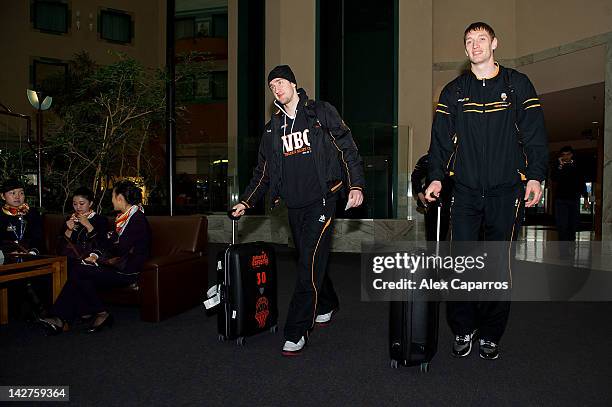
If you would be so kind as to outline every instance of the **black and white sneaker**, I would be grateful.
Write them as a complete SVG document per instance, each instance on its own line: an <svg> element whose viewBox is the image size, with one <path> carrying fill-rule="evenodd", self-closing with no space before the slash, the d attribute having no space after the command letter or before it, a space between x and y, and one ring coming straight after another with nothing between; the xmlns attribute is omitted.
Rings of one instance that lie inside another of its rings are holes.
<svg viewBox="0 0 612 407"><path fill-rule="evenodd" d="M452 352L452 356L459 358L466 357L471 353L472 347L472 342L474 338L475 331L470 334L462 335L456 335L453 345Z"/></svg>
<svg viewBox="0 0 612 407"><path fill-rule="evenodd" d="M282 351L282 355L285 356L294 356L299 355L306 345L306 339L303 335L297 343L293 342L287 340L284 345Z"/></svg>
<svg viewBox="0 0 612 407"><path fill-rule="evenodd" d="M489 360L496 360L499 356L499 347L497 343L489 340L480 339L479 344L479 355L482 359Z"/></svg>
<svg viewBox="0 0 612 407"><path fill-rule="evenodd" d="M336 308L331 311L327 313L317 315L315 319L315 323L320 326L326 326L330 324L332 320L333 316L334 317L338 310L338 308Z"/></svg>

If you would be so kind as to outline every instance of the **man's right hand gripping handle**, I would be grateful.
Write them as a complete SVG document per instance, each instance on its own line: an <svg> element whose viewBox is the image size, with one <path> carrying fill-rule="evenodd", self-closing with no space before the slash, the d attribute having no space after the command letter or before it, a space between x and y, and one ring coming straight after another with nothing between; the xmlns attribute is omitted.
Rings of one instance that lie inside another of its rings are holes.
<svg viewBox="0 0 612 407"><path fill-rule="evenodd" d="M425 191L425 199L429 202L433 202L437 200L440 196L440 193L442 189L442 185L441 182L436 180L437 181L432 181Z"/></svg>
<svg viewBox="0 0 612 407"><path fill-rule="evenodd" d="M230 213L232 217L238 218L244 215L246 208L245 204L239 203L235 205L234 205Z"/></svg>

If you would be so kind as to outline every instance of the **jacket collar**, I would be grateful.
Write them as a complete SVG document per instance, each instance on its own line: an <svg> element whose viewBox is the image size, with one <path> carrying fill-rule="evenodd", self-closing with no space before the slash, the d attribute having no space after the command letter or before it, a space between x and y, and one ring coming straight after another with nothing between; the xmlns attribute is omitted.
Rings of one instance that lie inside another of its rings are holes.
<svg viewBox="0 0 612 407"><path fill-rule="evenodd" d="M303 88L298 88L297 90L299 98L298 106L298 109L301 109L308 104L309 100L308 96L306 92ZM280 116L285 113L284 112L284 108L275 98L274 103L274 104L277 108L277 111L273 114Z"/></svg>

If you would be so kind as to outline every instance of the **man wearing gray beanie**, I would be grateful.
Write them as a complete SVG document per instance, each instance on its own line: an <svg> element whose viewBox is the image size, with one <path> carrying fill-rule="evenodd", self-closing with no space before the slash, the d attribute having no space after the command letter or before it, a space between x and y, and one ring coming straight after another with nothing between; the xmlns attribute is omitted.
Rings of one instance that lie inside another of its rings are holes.
<svg viewBox="0 0 612 407"><path fill-rule="evenodd" d="M260 143L258 163L251 181L233 209L234 216L241 216L269 191L273 209L283 198L288 208L289 222L298 254L296 287L290 304L284 329L285 342L282 351L285 356L299 355L308 341L308 335L315 325L323 326L329 324L339 305L338 299L327 271L327 265L337 200L348 195L347 209L360 206L363 201L363 189L365 185L363 163L350 131L333 106L326 102L310 100L303 89L298 89L295 76L289 65L279 65L268 74L268 85L275 98L275 104L278 109L267 123Z"/></svg>

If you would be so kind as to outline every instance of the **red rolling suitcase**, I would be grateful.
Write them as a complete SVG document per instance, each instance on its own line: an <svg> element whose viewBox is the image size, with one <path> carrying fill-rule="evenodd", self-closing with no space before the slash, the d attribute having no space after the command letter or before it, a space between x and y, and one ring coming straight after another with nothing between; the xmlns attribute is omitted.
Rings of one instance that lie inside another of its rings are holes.
<svg viewBox="0 0 612 407"><path fill-rule="evenodd" d="M238 345L243 345L245 338L265 331L276 332L278 316L276 256L274 249L270 244L263 242L257 242L241 244L235 244L235 221L240 218L233 217L231 210L228 214L232 220L232 244L217 256L217 285L208 290L207 295L208 299L204 303L207 309L218 306L218 337L220 341L229 340L236 340Z"/></svg>

